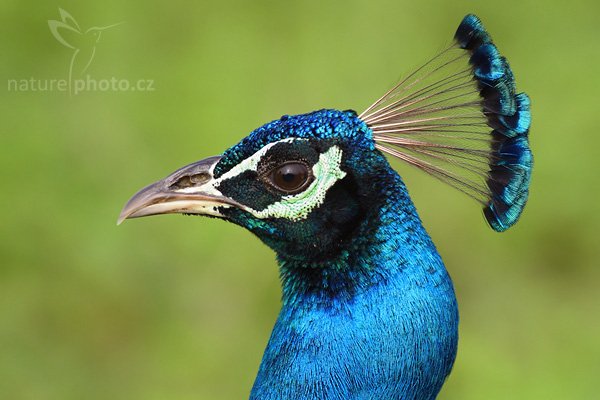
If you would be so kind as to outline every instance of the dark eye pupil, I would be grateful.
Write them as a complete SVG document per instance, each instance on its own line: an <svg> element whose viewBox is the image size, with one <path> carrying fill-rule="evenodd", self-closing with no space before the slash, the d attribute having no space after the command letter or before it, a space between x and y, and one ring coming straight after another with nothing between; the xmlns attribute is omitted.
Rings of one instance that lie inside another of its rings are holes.
<svg viewBox="0 0 600 400"><path fill-rule="evenodd" d="M275 170L272 176L272 182L275 186L284 191L294 191L304 186L309 177L308 168L303 163L288 163L281 166Z"/></svg>
<svg viewBox="0 0 600 400"><path fill-rule="evenodd" d="M293 183L294 180L299 176L292 173L285 173L282 175L282 179L286 182L289 183Z"/></svg>

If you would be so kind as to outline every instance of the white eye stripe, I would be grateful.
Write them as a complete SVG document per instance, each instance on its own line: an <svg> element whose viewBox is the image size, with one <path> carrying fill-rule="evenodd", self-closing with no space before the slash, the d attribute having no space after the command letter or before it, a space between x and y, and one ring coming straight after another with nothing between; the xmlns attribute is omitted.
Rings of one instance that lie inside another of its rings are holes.
<svg viewBox="0 0 600 400"><path fill-rule="evenodd" d="M341 168L342 157L343 151L337 146L332 146L325 153L320 154L318 162L311 168L314 178L313 182L303 191L297 194L284 196L277 202L271 204L261 210L256 210L244 204L244 210L259 219L274 218L283 218L295 221L306 219L311 211L323 204L328 190L338 181L344 178L346 174ZM217 196L224 196L218 189L221 182L239 175L247 171L257 171L260 160L270 148L280 143L290 143L296 140L307 140L295 138L288 138L267 145L234 167L219 178L208 182L202 185L180 189L176 192L185 193L204 193Z"/></svg>
<svg viewBox="0 0 600 400"><path fill-rule="evenodd" d="M180 189L176 192L183 193L206 193L208 194L222 196L222 193L217 189L221 182L239 175L247 171L256 171L259 163L262 158L270 148L280 143L290 143L296 140L305 140L307 139L287 138L276 142L269 143L249 157L245 159L217 179L208 182L200 186L194 186ZM210 171L212 176L214 165Z"/></svg>
<svg viewBox="0 0 600 400"><path fill-rule="evenodd" d="M319 160L313 167L313 174L315 179L306 190L297 194L284 196L281 200L266 207L265 209L258 211L250 209L248 211L258 218L283 218L295 221L306 219L311 211L323 204L328 190L339 180L345 177L346 173L340 169L342 157L342 150L336 146L332 146L328 151L320 155Z"/></svg>
<svg viewBox="0 0 600 400"><path fill-rule="evenodd" d="M265 146L251 156L241 162L216 180L220 182L231 178L239 175L247 171L257 171L258 164L262 158L270 148L278 144L283 143L290 143L294 141L305 141L306 139L291 138L287 138L276 142L270 143Z"/></svg>

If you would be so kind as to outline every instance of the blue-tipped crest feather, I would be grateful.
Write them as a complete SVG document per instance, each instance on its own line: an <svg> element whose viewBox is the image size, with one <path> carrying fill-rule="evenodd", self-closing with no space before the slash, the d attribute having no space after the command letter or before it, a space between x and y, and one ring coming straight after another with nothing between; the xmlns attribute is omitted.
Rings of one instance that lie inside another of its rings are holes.
<svg viewBox="0 0 600 400"><path fill-rule="evenodd" d="M487 33L478 17L472 14L469 14L463 18L463 20L456 31L455 38L461 48L470 50L478 47L483 44L490 43L491 39L488 33Z"/></svg>
<svg viewBox="0 0 600 400"><path fill-rule="evenodd" d="M490 172L490 188L495 194L495 199L503 202L507 204L512 204L520 196L522 192L528 188L531 174L532 157L528 141L526 136L519 136L512 138L502 138L493 144L494 150L491 156L498 160L492 168Z"/></svg>
<svg viewBox="0 0 600 400"><path fill-rule="evenodd" d="M498 118L499 122L507 129L502 132L507 136L512 137L527 133L529 129L531 120L530 107L530 100L526 93L519 93L515 98L517 110L513 115L499 115Z"/></svg>
<svg viewBox="0 0 600 400"><path fill-rule="evenodd" d="M476 78L480 80L491 81L496 81L502 78L505 73L503 60L495 45L488 43L477 48L472 54L470 62L473 66L473 70Z"/></svg>
<svg viewBox="0 0 600 400"><path fill-rule="evenodd" d="M491 227L498 232L503 232L512 226L518 220L523 209L524 208L528 198L528 190L525 190L513 203L507 204L502 202L494 203L490 203L484 210L484 214Z"/></svg>
<svg viewBox="0 0 600 400"><path fill-rule="evenodd" d="M516 103L515 94L516 90L513 73L507 61L504 57L501 57L503 65L504 74L502 78L492 83L482 80L481 79L478 83L480 90L480 95L483 99L484 109L489 112L504 115L513 115L516 111Z"/></svg>
<svg viewBox="0 0 600 400"><path fill-rule="evenodd" d="M490 163L490 171L487 183L491 193L491 198L484 209L484 214L491 227L497 231L505 231L517 221L527 201L533 160L527 136L531 121L529 97L525 93L515 94L516 89L513 74L506 59L501 56L479 19L473 15L467 15L459 25L455 37L460 47L471 51L470 63L472 64L474 76L479 82L480 91L489 126L494 127Z"/></svg>

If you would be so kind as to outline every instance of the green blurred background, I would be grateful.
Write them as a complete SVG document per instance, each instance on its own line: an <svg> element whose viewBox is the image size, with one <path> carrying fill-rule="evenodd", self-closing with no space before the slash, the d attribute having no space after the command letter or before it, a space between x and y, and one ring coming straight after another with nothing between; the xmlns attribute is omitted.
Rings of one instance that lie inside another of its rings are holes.
<svg viewBox="0 0 600 400"><path fill-rule="evenodd" d="M175 216L135 220L116 228L115 221L122 205L135 190L187 163L221 152L258 126L280 116L326 107L363 109L396 80L449 43L462 15L472 11L481 17L514 70L519 88L532 96L534 120L530 136L536 160L530 201L518 226L502 235L488 229L475 202L421 173L396 163L454 280L461 310L459 357L439 399L596 399L600 370L600 296L598 183L600 26L598 1L528 1L478 2L456 1L231 2L81 1L42 2L3 0L0 6L1 93L0 171L2 183L0 242L0 399L246 399L279 307L278 275L272 252L243 229L217 220ZM66 79L71 51L52 37L46 20L59 19L58 6L68 11L83 28L126 22L103 33L88 73L94 79L154 80L154 92L87 92L72 96L60 91L8 91L8 79Z"/></svg>

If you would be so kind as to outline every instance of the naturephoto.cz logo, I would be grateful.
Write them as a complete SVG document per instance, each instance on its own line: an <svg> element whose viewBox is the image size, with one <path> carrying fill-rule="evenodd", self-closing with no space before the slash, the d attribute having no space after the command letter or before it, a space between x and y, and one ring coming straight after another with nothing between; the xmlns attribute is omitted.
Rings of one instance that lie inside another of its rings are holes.
<svg viewBox="0 0 600 400"><path fill-rule="evenodd" d="M142 79L134 80L113 78L95 79L86 73L95 58L103 32L113 30L124 22L116 23L104 26L94 26L83 30L73 16L59 7L60 20L48 20L48 25L51 33L57 41L69 50L70 54L66 77L61 79L37 79L32 77L27 79L8 79L8 91L18 91L23 92L30 91L37 92L54 91L67 92L71 95L76 95L83 92L136 91L155 91L154 79Z"/></svg>

